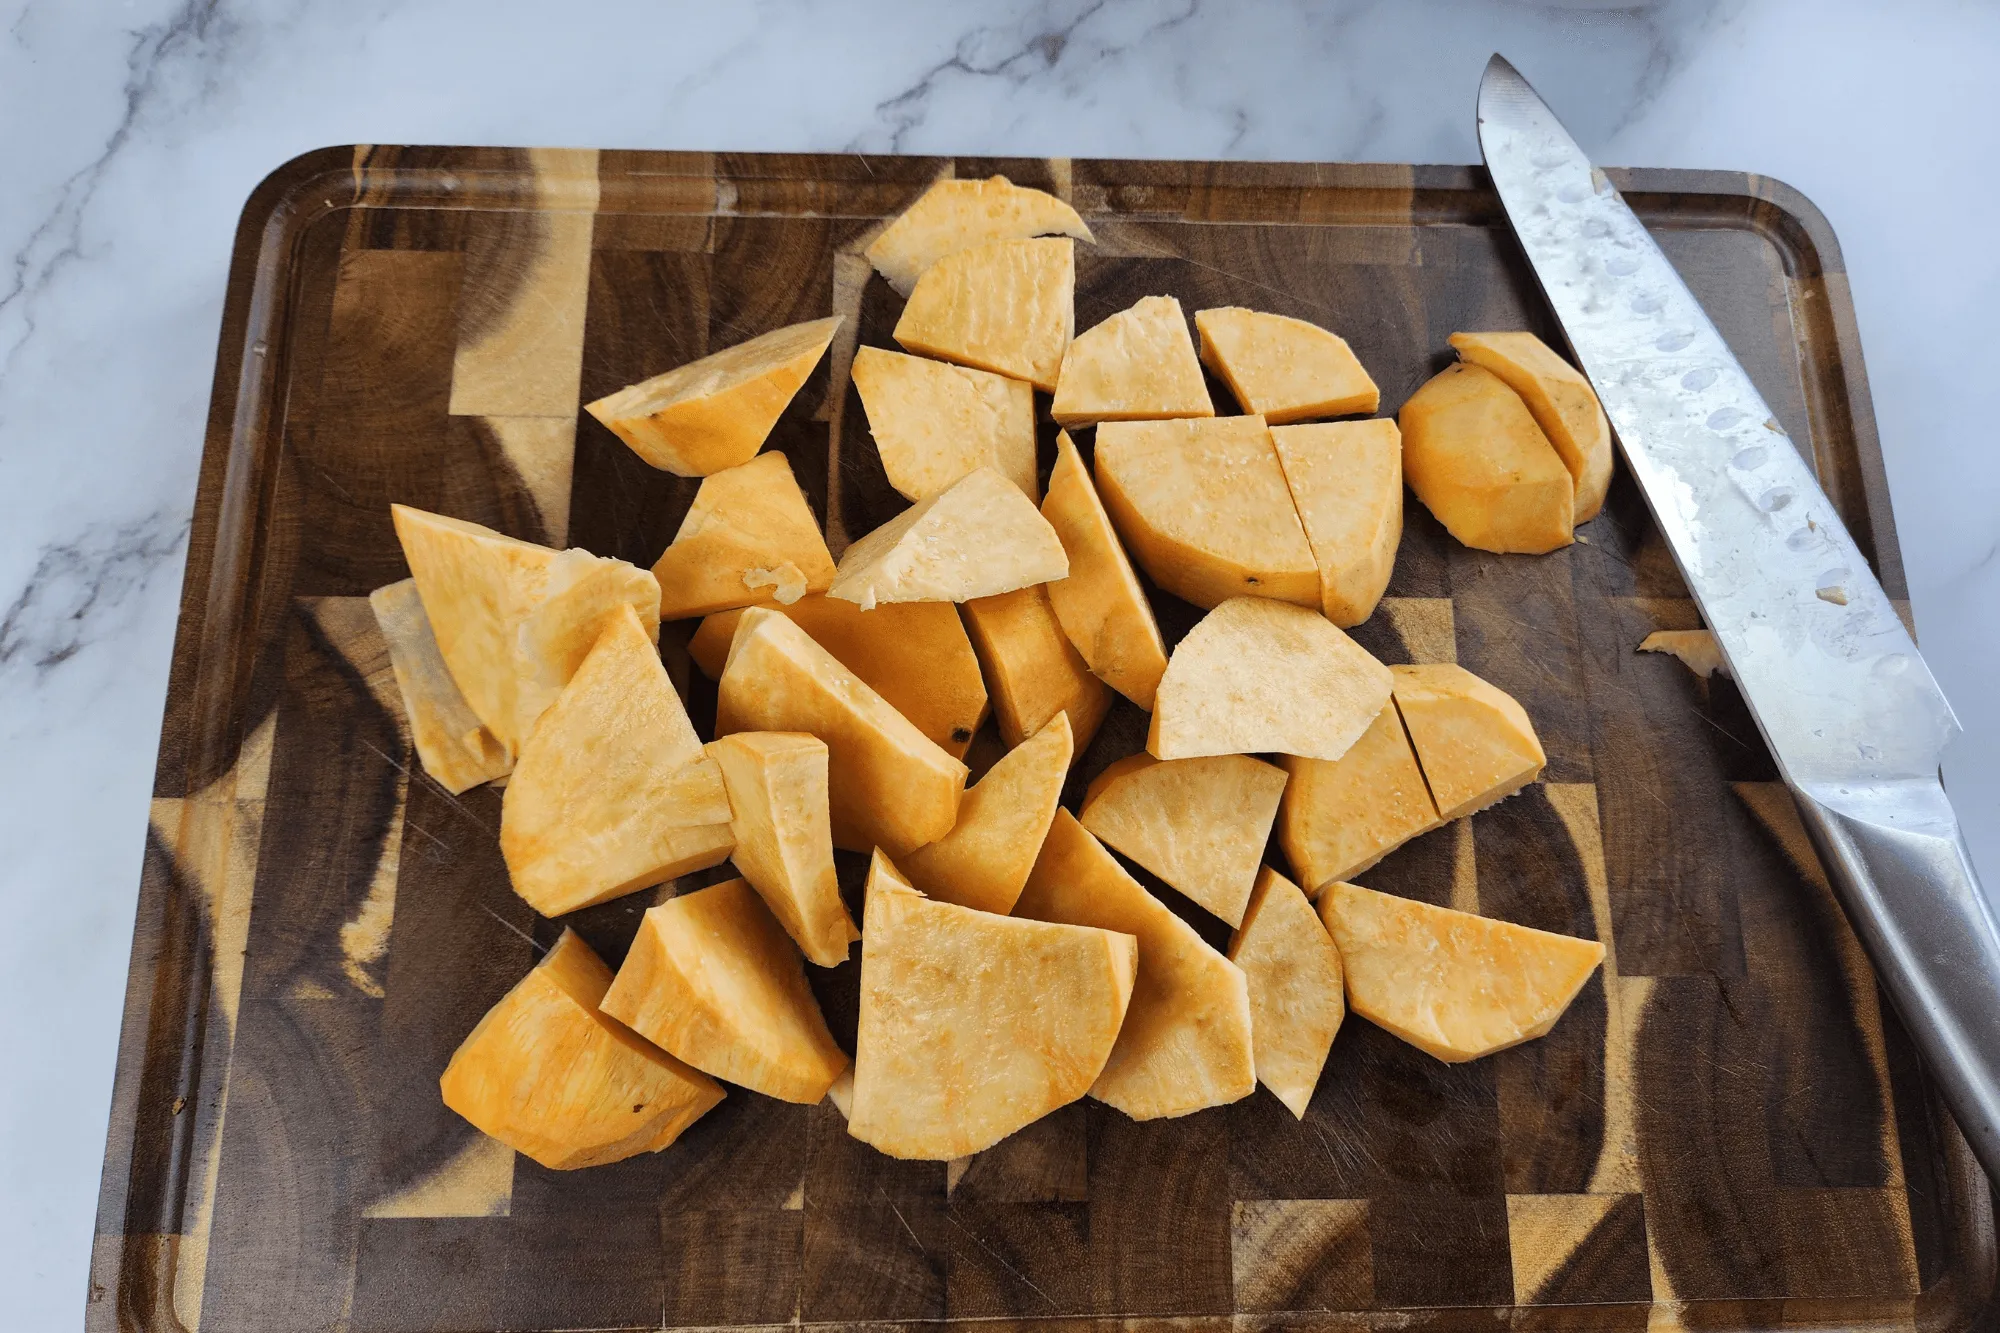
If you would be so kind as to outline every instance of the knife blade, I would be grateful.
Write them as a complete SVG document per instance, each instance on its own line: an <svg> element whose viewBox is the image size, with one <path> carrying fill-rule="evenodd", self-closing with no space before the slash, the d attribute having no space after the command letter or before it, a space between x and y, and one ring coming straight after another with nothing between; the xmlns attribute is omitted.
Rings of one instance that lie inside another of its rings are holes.
<svg viewBox="0 0 2000 1333"><path fill-rule="evenodd" d="M1693 294L1622 197L1513 66L1495 54L1479 87L1477 133L1494 188L1579 364L1599 395L1627 462L1801 812L1850 918L1987 1175L2000 1182L2000 924L1980 886L1937 773L1942 748L1957 729L1956 718L1909 633L1809 466Z"/></svg>

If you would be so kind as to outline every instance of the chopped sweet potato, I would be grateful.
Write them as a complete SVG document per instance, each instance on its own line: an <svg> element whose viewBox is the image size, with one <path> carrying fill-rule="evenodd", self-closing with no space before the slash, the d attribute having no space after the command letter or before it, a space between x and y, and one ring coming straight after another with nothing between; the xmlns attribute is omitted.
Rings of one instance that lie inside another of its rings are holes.
<svg viewBox="0 0 2000 1333"><path fill-rule="evenodd" d="M977 658L955 605L938 602L890 603L865 612L849 602L811 593L790 606L775 607L953 757L961 759L988 713L988 697ZM705 617L689 643L690 656L710 679L720 679L742 611L728 611Z"/></svg>
<svg viewBox="0 0 2000 1333"><path fill-rule="evenodd" d="M808 959L820 966L833 967L844 961L858 932L841 898L835 872L828 791L828 749L817 737L797 732L741 732L713 741L706 750L722 772L732 812L732 832L737 844L730 857Z"/></svg>
<svg viewBox="0 0 2000 1333"><path fill-rule="evenodd" d="M1112 691L1092 673L1064 633L1044 588L1038 585L999 595L968 600L960 609L987 678L1002 740L1009 746L1020 744L1058 714L1067 714L1079 749L1088 746L1109 709Z"/></svg>
<svg viewBox="0 0 2000 1333"><path fill-rule="evenodd" d="M1095 675L1144 709L1150 710L1168 656L1152 608L1077 450L1065 430L1057 435L1057 457L1040 511L1057 533L1069 562L1069 575L1045 584L1052 609L1069 640Z"/></svg>
<svg viewBox="0 0 2000 1333"><path fill-rule="evenodd" d="M741 731L801 731L817 736L828 747L830 816L835 846L864 852L879 846L898 855L943 837L954 825L967 771L787 617L760 607L744 611L718 684L717 737Z"/></svg>
<svg viewBox="0 0 2000 1333"><path fill-rule="evenodd" d="M990 466L1017 484L1032 502L1037 496L1033 387L1024 381L874 347L860 347L855 353L851 372L889 483L913 502L936 494L978 467Z"/></svg>
<svg viewBox="0 0 2000 1333"><path fill-rule="evenodd" d="M1201 361L1226 382L1245 412L1260 414L1273 425L1324 417L1377 412L1380 403L1377 387L1342 338L1306 321L1234 306L1199 311L1194 319L1201 338Z"/></svg>
<svg viewBox="0 0 2000 1333"><path fill-rule="evenodd" d="M1609 423L1587 378L1530 332L1454 333L1449 341L1463 360L1493 372L1519 395L1572 476L1575 490L1574 523L1582 524L1600 513L1612 474L1613 458Z"/></svg>
<svg viewBox="0 0 2000 1333"><path fill-rule="evenodd" d="M1447 821L1471 814L1517 792L1538 776L1547 759L1525 712L1515 699L1465 669L1451 664L1392 666L1394 696L1441 819Z"/></svg>
<svg viewBox="0 0 2000 1333"><path fill-rule="evenodd" d="M1279 842L1309 897L1331 880L1352 878L1410 839L1439 826L1441 822L1393 701L1384 706L1362 736L1337 760L1281 756L1290 777L1280 808L1278 823Z"/></svg>
<svg viewBox="0 0 2000 1333"><path fill-rule="evenodd" d="M551 1169L565 1170L609 1163L670 1146L686 1128L720 1101L725 1092L714 1080L655 1047L602 1013L599 1006L614 978L579 936L567 930L541 962L485 1015L453 1055L439 1082L444 1103L480 1130Z"/></svg>
<svg viewBox="0 0 2000 1333"><path fill-rule="evenodd" d="M892 335L906 350L1025 381L1053 393L1062 359L1073 333L1074 245L1067 237L994 241L958 251L935 262L920 275Z"/></svg>
<svg viewBox="0 0 2000 1333"><path fill-rule="evenodd" d="M835 566L816 520L784 454L769 451L741 465L705 476L674 540L651 569L660 587L660 619L673 620L756 604L774 596L782 603L796 602L805 592L824 592L833 581Z"/></svg>
<svg viewBox="0 0 2000 1333"><path fill-rule="evenodd" d="M870 610L879 604L920 601L961 602L1020 589L1066 575L1068 562L1054 530L1016 486L992 468L982 466L848 546L840 562L829 595Z"/></svg>
<svg viewBox="0 0 2000 1333"><path fill-rule="evenodd" d="M1360 624L1372 614L1391 578L1402 531L1403 489L1400 434L1394 421L1383 419L1357 422L1327 423L1274 427L1270 433L1318 568L1321 609L1329 620L1343 628Z"/></svg>
<svg viewBox="0 0 2000 1333"><path fill-rule="evenodd" d="M962 797L957 823L945 837L904 856L902 863L910 883L933 899L1003 915L1010 913L1025 884L1056 810L1075 747L1068 716L1058 711L1039 731L1003 756Z"/></svg>
<svg viewBox="0 0 2000 1333"><path fill-rule="evenodd" d="M585 409L650 465L681 476L703 476L747 462L759 452L773 427L825 353L841 321L835 316L776 329L588 403Z"/></svg>
<svg viewBox="0 0 2000 1333"><path fill-rule="evenodd" d="M558 916L725 861L735 846L722 774L707 757L654 647L629 606L618 612L524 746L503 798L499 844L516 892L542 915Z"/></svg>
<svg viewBox="0 0 2000 1333"><path fill-rule="evenodd" d="M1343 965L1337 948L1300 888L1267 867L1262 867L1239 929L1231 939L1228 955L1246 974L1252 1012L1253 1047L1258 1078L1297 1118L1303 1118L1345 1013Z"/></svg>
<svg viewBox="0 0 2000 1333"><path fill-rule="evenodd" d="M1317 608L1320 604L1319 574L1267 427L1259 416L1147 422L1109 422L1098 429L1095 444L1095 480L1104 505L1134 558L1160 588L1206 609L1234 596L1255 595Z"/></svg>
<svg viewBox="0 0 2000 1333"><path fill-rule="evenodd" d="M908 297L922 272L941 258L972 246L993 241L1059 234L1088 242L1095 240L1089 228L1069 204L1043 191L1015 185L998 175L982 180L939 180L876 237L864 254L897 292Z"/></svg>
<svg viewBox="0 0 2000 1333"><path fill-rule="evenodd" d="M1273 752L1328 759L1339 759L1370 725L1390 698L1391 672L1317 612L1262 598L1240 597L1224 602L1194 627L1176 647L1159 687L1146 748L1157 759L1178 759L1205 755Z"/></svg>
<svg viewBox="0 0 2000 1333"><path fill-rule="evenodd" d="M1097 927L1137 937L1139 971L1116 1043L1090 1094L1137 1120L1180 1116L1247 1097L1255 1088L1250 1005L1245 974L1135 881L1072 815L1059 809L1014 914L1019 917Z"/></svg>
<svg viewBox="0 0 2000 1333"><path fill-rule="evenodd" d="M1240 926L1287 779L1284 770L1246 755L1235 754L1162 761L1142 753L1113 763L1091 783L1084 799L1079 822L1100 840L1135 861L1232 926Z"/></svg>
<svg viewBox="0 0 2000 1333"><path fill-rule="evenodd" d="M927 898L908 885L878 849L870 871L865 909L856 1058L849 1102L849 1133L894 1157L947 1161L980 1151L1091 1090L1114 1050L1134 994L1138 947L1131 933L997 915Z"/></svg>
<svg viewBox="0 0 2000 1333"><path fill-rule="evenodd" d="M1467 546L1499 553L1543 554L1572 543L1576 489L1570 472L1516 392L1490 371L1462 361L1445 369L1417 390L1400 410L1404 475L1412 490L1456 539Z"/></svg>
<svg viewBox="0 0 2000 1333"><path fill-rule="evenodd" d="M371 609L386 643L413 745L426 772L453 795L506 775L512 769L512 757L470 709L444 661L426 615L414 579L407 579L375 590L370 596Z"/></svg>
<svg viewBox="0 0 2000 1333"><path fill-rule="evenodd" d="M1214 410L1180 303L1170 296L1149 296L1074 337L1063 359L1051 409L1055 421L1066 427L1106 421L1215 416Z"/></svg>
<svg viewBox="0 0 2000 1333"><path fill-rule="evenodd" d="M1453 1063L1480 1057L1547 1034L1606 955L1601 944L1435 906L1335 881L1320 895L1319 913L1340 952L1346 978L1347 1002L1352 1011L1441 1060Z"/></svg>
<svg viewBox="0 0 2000 1333"><path fill-rule="evenodd" d="M794 944L758 894L745 880L736 879L678 896L645 912L633 945L601 1005L603 1011L679 1059L715 1077L780 1100L808 1104L819 1102L850 1061L830 1035Z"/></svg>

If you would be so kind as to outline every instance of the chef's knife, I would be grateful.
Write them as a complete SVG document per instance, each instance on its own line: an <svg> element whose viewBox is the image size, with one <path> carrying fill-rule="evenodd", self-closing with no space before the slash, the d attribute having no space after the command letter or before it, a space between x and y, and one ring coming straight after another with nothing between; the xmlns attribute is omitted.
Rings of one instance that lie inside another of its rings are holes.
<svg viewBox="0 0 2000 1333"><path fill-rule="evenodd" d="M1850 919L1987 1175L2000 1182L2000 924L1980 887L1938 772L1940 753L1958 723L1909 634L1814 475L1689 289L1622 198L1516 69L1495 54L1480 85L1477 131L1495 189L1577 359L1601 399L1625 457L1800 809Z"/></svg>

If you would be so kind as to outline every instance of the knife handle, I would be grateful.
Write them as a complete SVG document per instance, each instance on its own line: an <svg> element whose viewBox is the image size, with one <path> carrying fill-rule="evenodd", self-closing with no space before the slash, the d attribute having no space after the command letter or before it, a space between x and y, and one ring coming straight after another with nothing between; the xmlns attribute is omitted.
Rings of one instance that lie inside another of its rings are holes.
<svg viewBox="0 0 2000 1333"><path fill-rule="evenodd" d="M1991 1179L2000 1184L2000 922L1978 881L1952 807L1937 777L1860 785L1794 784L1792 789L1805 824L1845 910L1974 1153Z"/></svg>

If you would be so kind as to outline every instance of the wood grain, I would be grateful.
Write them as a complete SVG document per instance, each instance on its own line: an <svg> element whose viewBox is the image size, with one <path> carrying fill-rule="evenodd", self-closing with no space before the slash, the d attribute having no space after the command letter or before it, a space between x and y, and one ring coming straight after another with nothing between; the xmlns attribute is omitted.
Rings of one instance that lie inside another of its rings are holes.
<svg viewBox="0 0 2000 1333"><path fill-rule="evenodd" d="M1699 623L1636 489L1623 476L1577 546L1538 560L1465 551L1413 500L1387 599L1354 636L1386 661L1460 661L1524 701L1550 754L1543 780L1497 808L1414 841L1358 878L1372 886L1604 941L1608 961L1548 1039L1449 1067L1350 1017L1302 1121L1266 1093L1182 1120L1138 1124L1084 1101L963 1162L899 1163L853 1141L832 1106L793 1107L738 1090L666 1152L584 1173L551 1173L479 1136L439 1104L435 1079L450 1050L557 934L510 893L495 844L499 793L446 794L417 769L364 594L405 574L386 516L393 499L649 565L674 535L698 484L649 469L580 409L587 400L777 325L838 312L850 325L773 432L836 546L899 512L844 369L855 345L887 346L902 301L857 256L871 234L935 178L1002 173L1073 199L1102 240L1078 253L1078 326L1158 292L1197 308L1238 303L1319 321L1348 338L1392 411L1447 358L1446 336L1476 326L1555 333L1480 175L1460 169L359 147L306 156L275 174L247 207L233 263L142 886L88 1305L93 1330L397 1330L845 1326L886 1331L960 1320L1047 1327L1573 1329L1971 1326L1987 1316L1995 1264L1990 1198L1845 926L1734 687L1633 649L1649 630ZM1825 221L1782 185L1720 172L1618 175L1815 466L1896 597L1904 592L1844 274ZM1120 699L1073 769L1064 799L1143 742L1146 715ZM577 914L570 923L615 963L665 887ZM852 1044L859 969L854 961L811 978L837 1039ZM687 669L685 624L664 627L662 651L699 727L713 722L713 685ZM1215 943L1227 929L1149 876L1140 877ZM1170 646L1200 612L1154 591ZM842 891L857 895L865 862L841 857Z"/></svg>

